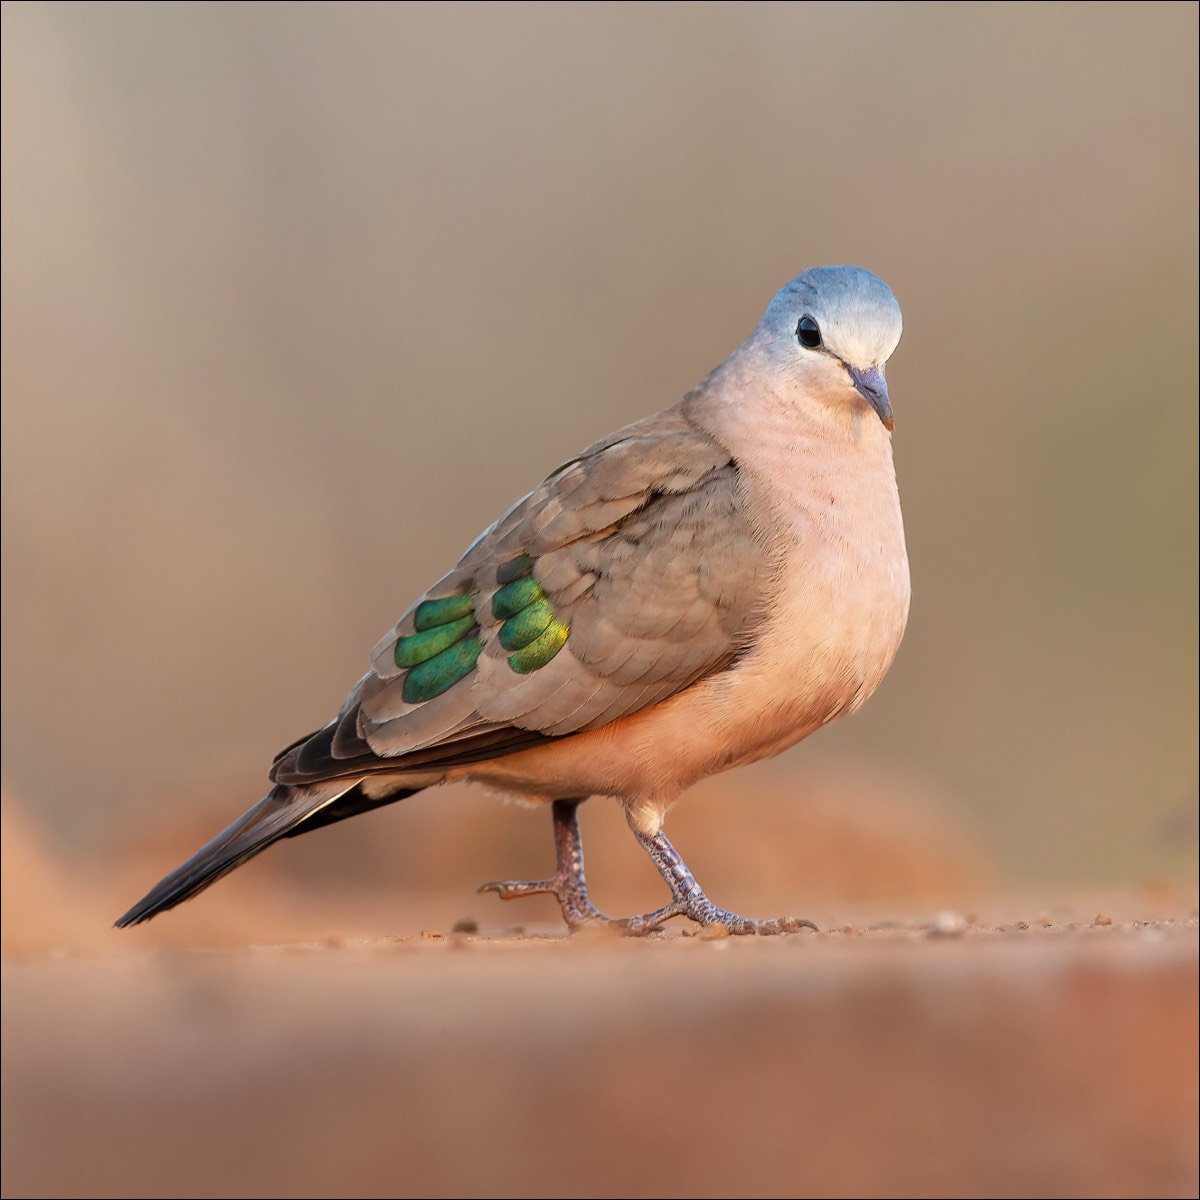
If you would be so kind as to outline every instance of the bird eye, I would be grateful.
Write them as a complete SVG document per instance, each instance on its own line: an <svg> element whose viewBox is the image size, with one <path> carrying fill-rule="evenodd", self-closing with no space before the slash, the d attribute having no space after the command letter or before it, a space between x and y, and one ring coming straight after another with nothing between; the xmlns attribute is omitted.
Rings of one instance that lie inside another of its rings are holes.
<svg viewBox="0 0 1200 1200"><path fill-rule="evenodd" d="M807 348L814 349L820 347L822 343L822 337L817 323L811 316L805 315L799 320L796 331L796 335L801 344Z"/></svg>

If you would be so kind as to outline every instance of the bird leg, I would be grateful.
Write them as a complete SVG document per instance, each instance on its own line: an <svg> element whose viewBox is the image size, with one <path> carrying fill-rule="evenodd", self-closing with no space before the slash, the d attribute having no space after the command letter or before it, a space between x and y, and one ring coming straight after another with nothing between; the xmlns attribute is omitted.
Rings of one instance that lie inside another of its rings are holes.
<svg viewBox="0 0 1200 1200"><path fill-rule="evenodd" d="M651 837L634 829L635 835L648 854L671 891L672 902L654 912L622 922L628 934L641 935L650 932L663 922L675 916L684 916L703 926L718 926L735 935L770 935L793 932L802 928L819 929L811 920L793 917L762 920L749 919L716 906L707 897L674 847L661 831Z"/></svg>
<svg viewBox="0 0 1200 1200"><path fill-rule="evenodd" d="M587 897L582 844L577 811L581 799L555 800L552 805L556 856L556 872L551 878L533 881L491 881L479 887L478 892L495 891L503 901L541 893L551 894L558 898L566 924L573 930L598 923L617 924L598 910Z"/></svg>
<svg viewBox="0 0 1200 1200"><path fill-rule="evenodd" d="M557 897L566 923L572 931L588 926L604 925L632 937L652 934L662 923L676 916L684 916L703 926L719 926L736 935L770 935L797 931L802 928L818 929L812 921L794 917L760 920L746 918L718 907L709 900L672 844L661 831L653 836L633 831L671 891L672 902L650 913L620 920L609 918L593 905L587 895L581 834L577 810L583 799L555 800L552 805L556 854L556 873L550 878L533 881L491 881L479 887L478 892L495 891L503 901L545 892Z"/></svg>

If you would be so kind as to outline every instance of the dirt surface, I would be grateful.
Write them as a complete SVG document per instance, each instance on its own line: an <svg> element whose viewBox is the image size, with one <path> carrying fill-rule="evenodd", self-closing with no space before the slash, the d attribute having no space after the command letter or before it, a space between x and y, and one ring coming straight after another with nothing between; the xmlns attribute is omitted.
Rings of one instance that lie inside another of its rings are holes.
<svg viewBox="0 0 1200 1200"><path fill-rule="evenodd" d="M789 1196L1195 1196L1198 912L1194 885L1057 899L1045 894L1000 898L988 863L937 807L873 783L877 803L851 802L832 784L800 811L786 793L757 795L751 827L720 819L722 794L701 789L671 827L713 898L752 915L804 914L823 930L767 939L714 938L681 921L649 940L566 934L549 898L503 903L472 890L500 866L531 877L550 865L546 813L523 813L468 794L357 821L273 850L192 902L136 930L113 931L111 919L212 831L204 811L83 861L52 840L11 797L2 809L4 1197ZM636 852L615 806L598 806L583 817L596 900L614 914L642 911L662 901L662 883Z"/></svg>
<svg viewBox="0 0 1200 1200"><path fill-rule="evenodd" d="M557 925L454 933L448 926L411 937L339 939L215 949L128 949L118 954L15 955L4 965L4 1196L1187 1196L1196 1194L1197 918L1194 898L1164 891L1095 907L953 910L775 938L713 938L688 927L645 941L563 936Z"/></svg>

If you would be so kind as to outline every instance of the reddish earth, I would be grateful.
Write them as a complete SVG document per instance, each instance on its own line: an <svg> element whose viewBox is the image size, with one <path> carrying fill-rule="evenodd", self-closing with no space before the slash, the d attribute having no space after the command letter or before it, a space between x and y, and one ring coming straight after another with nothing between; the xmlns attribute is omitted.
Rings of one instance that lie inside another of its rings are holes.
<svg viewBox="0 0 1200 1200"><path fill-rule="evenodd" d="M949 851L920 856L900 838L892 848L917 881L891 905L862 897L807 911L826 932L755 940L671 934L644 942L565 936L539 904L504 906L461 889L386 894L314 885L286 857L240 872L197 902L140 930L114 934L106 924L176 853L169 846L90 878L51 851L10 811L4 836L4 1196L125 1196L1185 1196L1197 1194L1197 919L1194 893L1170 887L1054 905L1043 897L940 908L953 884ZM729 879L717 898L761 913L779 912L780 886ZM654 880L610 881L605 903L654 901ZM494 843L462 868L485 878L507 854ZM841 832L862 864L875 861L868 839ZM476 933L452 932L459 917L477 920ZM384 919L412 934L381 935Z"/></svg>

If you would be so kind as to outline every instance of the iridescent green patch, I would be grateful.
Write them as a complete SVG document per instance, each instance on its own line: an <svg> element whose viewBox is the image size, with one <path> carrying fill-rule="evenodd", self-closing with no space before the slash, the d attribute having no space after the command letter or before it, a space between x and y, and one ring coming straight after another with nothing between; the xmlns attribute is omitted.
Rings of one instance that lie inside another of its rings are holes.
<svg viewBox="0 0 1200 1200"><path fill-rule="evenodd" d="M530 673L544 666L554 658L565 644L569 635L569 625L554 619L544 632L522 649L508 657L508 662L512 670L520 674Z"/></svg>
<svg viewBox="0 0 1200 1200"><path fill-rule="evenodd" d="M415 633L398 638L394 652L396 666L409 669L403 685L402 696L407 703L420 703L441 694L468 674L474 668L482 647L471 593L422 601L414 613Z"/></svg>
<svg viewBox="0 0 1200 1200"><path fill-rule="evenodd" d="M443 652L459 641L476 627L474 615L468 616L398 639L395 650L395 662L398 667L414 667Z"/></svg>
<svg viewBox="0 0 1200 1200"><path fill-rule="evenodd" d="M508 658L509 667L516 673L529 673L547 664L561 650L569 635L569 625L557 619L544 592L532 574L534 561L529 555L522 555L502 565L497 571L497 583L501 585L493 595L491 603L493 616L503 622L497 635L502 647L513 652Z"/></svg>
<svg viewBox="0 0 1200 1200"><path fill-rule="evenodd" d="M535 559L528 555L521 555L501 565L497 570L497 584L504 585L531 574Z"/></svg>
<svg viewBox="0 0 1200 1200"><path fill-rule="evenodd" d="M474 668L482 649L482 643L476 632L426 661L412 668L405 678L402 695L406 703L415 704L429 700L443 693L470 673Z"/></svg>
<svg viewBox="0 0 1200 1200"><path fill-rule="evenodd" d="M532 604L518 612L504 622L499 631L499 639L504 649L512 651L523 649L545 631L554 618L548 602L543 599Z"/></svg>
<svg viewBox="0 0 1200 1200"><path fill-rule="evenodd" d="M515 581L501 588L493 595L491 606L494 617L500 620L504 620L517 614L531 604L545 599L544 593L535 579L530 576Z"/></svg>
<svg viewBox="0 0 1200 1200"><path fill-rule="evenodd" d="M422 632L474 614L474 596L468 593L441 598L427 600L418 605L414 615L414 626L417 632Z"/></svg>

